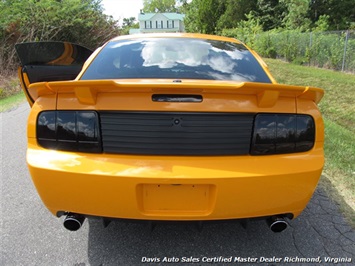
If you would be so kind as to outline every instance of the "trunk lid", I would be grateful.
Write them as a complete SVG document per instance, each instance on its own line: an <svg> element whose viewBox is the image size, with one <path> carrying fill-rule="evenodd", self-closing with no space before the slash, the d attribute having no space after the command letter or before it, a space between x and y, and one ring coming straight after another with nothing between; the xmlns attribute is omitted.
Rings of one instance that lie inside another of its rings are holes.
<svg viewBox="0 0 355 266"><path fill-rule="evenodd" d="M84 63L92 53L92 51L82 46L66 42L30 42L28 43L20 43L15 45L15 49L22 65L18 70L18 75L23 89L30 105L34 104L35 98L28 90L28 85L39 82L74 80L79 73Z"/></svg>

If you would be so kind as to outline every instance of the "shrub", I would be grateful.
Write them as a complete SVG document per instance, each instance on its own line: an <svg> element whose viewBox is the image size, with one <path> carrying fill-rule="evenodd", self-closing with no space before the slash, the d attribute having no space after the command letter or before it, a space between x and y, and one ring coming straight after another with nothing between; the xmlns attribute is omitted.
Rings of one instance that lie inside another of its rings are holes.
<svg viewBox="0 0 355 266"><path fill-rule="evenodd" d="M252 48L265 57L276 58L281 58L289 62L292 62L298 64L307 64L313 66L329 68L342 71L343 61L345 62L345 70L349 72L355 72L355 31L348 32L344 31L330 32L301 32L297 30L277 31L273 31L265 32L258 34L252 44ZM345 44L346 46L346 53L344 58L344 54Z"/></svg>

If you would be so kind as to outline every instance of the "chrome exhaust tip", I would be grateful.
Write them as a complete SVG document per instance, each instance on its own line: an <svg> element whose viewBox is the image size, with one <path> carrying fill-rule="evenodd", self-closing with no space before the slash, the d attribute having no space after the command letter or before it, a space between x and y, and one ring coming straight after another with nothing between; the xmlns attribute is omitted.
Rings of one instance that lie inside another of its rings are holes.
<svg viewBox="0 0 355 266"><path fill-rule="evenodd" d="M284 231L288 226L288 224L284 218L282 217L276 216L272 216L272 217L268 219L269 228L274 232L277 233Z"/></svg>
<svg viewBox="0 0 355 266"><path fill-rule="evenodd" d="M72 231L76 231L80 229L85 219L85 216L79 214L73 213L68 213L65 219L64 220L63 224L66 229Z"/></svg>

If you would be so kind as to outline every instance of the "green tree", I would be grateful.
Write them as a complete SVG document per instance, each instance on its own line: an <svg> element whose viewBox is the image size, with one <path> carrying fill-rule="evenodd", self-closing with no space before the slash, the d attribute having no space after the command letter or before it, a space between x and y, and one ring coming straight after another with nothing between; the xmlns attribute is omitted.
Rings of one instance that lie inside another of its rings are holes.
<svg viewBox="0 0 355 266"><path fill-rule="evenodd" d="M137 22L135 17L131 17L129 18L123 18L122 28L121 29L120 34L123 35L128 35L131 28L132 29L139 28L139 23Z"/></svg>
<svg viewBox="0 0 355 266"><path fill-rule="evenodd" d="M175 0L144 0L143 3L143 11L147 13L157 13L172 12L176 12L177 10L176 6L175 8L176 3Z"/></svg>
<svg viewBox="0 0 355 266"><path fill-rule="evenodd" d="M217 28L219 32L226 28L234 28L237 26L240 21L247 20L247 16L251 11L255 11L257 6L257 0L225 0L219 2L224 5L225 12L218 18Z"/></svg>
<svg viewBox="0 0 355 266"><path fill-rule="evenodd" d="M329 18L331 18L327 15L321 15L317 21L315 23L315 27L311 30L314 31L319 32L323 32L329 30Z"/></svg>
<svg viewBox="0 0 355 266"><path fill-rule="evenodd" d="M310 7L308 15L311 20L314 24L319 20L320 16L325 15L329 15L329 30L339 30L346 29L350 27L352 23L355 23L355 5L354 0L311 0Z"/></svg>
<svg viewBox="0 0 355 266"><path fill-rule="evenodd" d="M278 0L258 0L257 3L257 8L255 12L255 14L259 19L263 27L263 30L266 31L273 29L280 28L283 26L283 22L284 18L287 13L287 7L285 3L286 2L281 2Z"/></svg>
<svg viewBox="0 0 355 266"><path fill-rule="evenodd" d="M248 46L253 47L258 34L262 33L262 26L261 26L259 18L255 17L252 12L248 12L250 13L246 15L247 19L246 20L242 20L238 22L236 27L232 29L225 29L222 31L222 35L225 36L235 38L247 44Z"/></svg>
<svg viewBox="0 0 355 266"><path fill-rule="evenodd" d="M129 18L123 18L123 22L122 26L125 27L130 27L134 26L135 22L136 24L136 19L135 17L131 17Z"/></svg>
<svg viewBox="0 0 355 266"><path fill-rule="evenodd" d="M247 19L246 14L256 9L257 5L257 0L192 0L189 4L185 1L182 9L186 16L184 21L185 23L185 28L190 32L197 32L213 34L219 34L226 28L235 28L239 22Z"/></svg>
<svg viewBox="0 0 355 266"><path fill-rule="evenodd" d="M217 29L218 21L225 12L226 8L225 1L221 0L193 0L188 6L186 11L186 15L184 21L185 25L185 29L189 32L197 32L201 33L212 34L216 33Z"/></svg>
<svg viewBox="0 0 355 266"><path fill-rule="evenodd" d="M311 22L307 17L308 12L310 4L310 0L280 0L280 2L286 5L287 9L287 13L283 20L285 28L291 30L295 30L295 29L303 31L309 30Z"/></svg>

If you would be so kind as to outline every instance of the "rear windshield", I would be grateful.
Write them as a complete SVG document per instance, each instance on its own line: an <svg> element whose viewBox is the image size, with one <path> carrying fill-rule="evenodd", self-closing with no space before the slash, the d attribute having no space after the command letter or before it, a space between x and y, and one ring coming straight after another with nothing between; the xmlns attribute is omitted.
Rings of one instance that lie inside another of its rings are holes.
<svg viewBox="0 0 355 266"><path fill-rule="evenodd" d="M253 82L272 83L258 62L246 47L242 44L212 40L208 40L187 38L143 38L141 39L125 40L108 43L97 56L90 65L81 78L83 80L114 79L130 79L141 78L164 79L197 79L220 80L248 81Z"/></svg>

